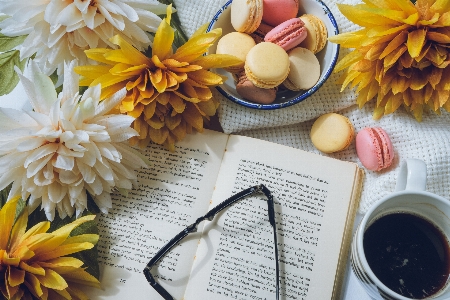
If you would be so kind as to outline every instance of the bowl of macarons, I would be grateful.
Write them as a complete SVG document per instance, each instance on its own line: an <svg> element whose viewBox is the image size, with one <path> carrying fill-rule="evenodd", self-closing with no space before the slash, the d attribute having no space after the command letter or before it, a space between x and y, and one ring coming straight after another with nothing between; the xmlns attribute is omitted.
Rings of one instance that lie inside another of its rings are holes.
<svg viewBox="0 0 450 300"><path fill-rule="evenodd" d="M209 25L208 30L222 28L222 37L209 49L210 53L234 55L242 60L242 64L217 70L216 72L228 78L223 84L217 87L220 93L230 100L246 107L265 110L284 108L301 102L318 90L330 76L337 61L339 52L339 45L328 42L328 37L339 34L337 23L328 7L320 0L229 0L216 14Z"/></svg>

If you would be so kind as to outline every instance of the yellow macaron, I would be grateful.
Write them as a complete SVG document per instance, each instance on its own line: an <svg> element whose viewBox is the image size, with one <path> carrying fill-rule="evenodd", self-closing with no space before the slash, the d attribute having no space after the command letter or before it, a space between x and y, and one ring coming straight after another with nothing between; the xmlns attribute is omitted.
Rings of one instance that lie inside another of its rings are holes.
<svg viewBox="0 0 450 300"><path fill-rule="evenodd" d="M307 36L303 42L298 46L306 48L313 52L315 54L322 50L325 46L327 42L328 34L327 29L325 25L321 19L314 15L310 14L305 14L299 17L304 23L304 26L307 30Z"/></svg>
<svg viewBox="0 0 450 300"><path fill-rule="evenodd" d="M279 86L288 76L290 67L290 63L288 55L284 49L274 43L266 42L262 42L255 46L248 52L245 63L245 73L247 77L255 86L268 89Z"/></svg>
<svg viewBox="0 0 450 300"><path fill-rule="evenodd" d="M252 33L260 26L263 14L263 0L234 0L231 5L231 23L234 29L239 32L248 33Z"/></svg>
<svg viewBox="0 0 450 300"><path fill-rule="evenodd" d="M249 35L245 33L237 32L232 32L223 36L218 42L216 50L216 54L225 54L232 55L236 57L243 62L240 64L229 67L224 67L225 70L232 73L237 73L241 72L244 68L244 64L246 59L247 54L256 44L253 38Z"/></svg>
<svg viewBox="0 0 450 300"><path fill-rule="evenodd" d="M329 113L321 116L315 121L311 129L310 136L312 142L317 149L325 153L332 153L346 149L351 143L355 135L354 128L349 119L342 115L334 113Z"/></svg>

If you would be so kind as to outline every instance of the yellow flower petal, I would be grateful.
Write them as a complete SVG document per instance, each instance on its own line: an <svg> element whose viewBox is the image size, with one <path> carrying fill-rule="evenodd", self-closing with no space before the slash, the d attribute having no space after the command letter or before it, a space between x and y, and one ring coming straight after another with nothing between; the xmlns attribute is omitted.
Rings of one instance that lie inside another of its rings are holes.
<svg viewBox="0 0 450 300"><path fill-rule="evenodd" d="M223 83L223 78L217 74L214 73L206 70L197 70L199 71L192 72L189 76L189 78L193 80L202 85L206 85L209 86L214 85L218 85Z"/></svg>
<svg viewBox="0 0 450 300"><path fill-rule="evenodd" d="M200 113L195 106L191 103L187 103L186 110L185 108L185 113L182 114L183 118L187 123L198 131L201 132L203 129L203 119Z"/></svg>
<svg viewBox="0 0 450 300"><path fill-rule="evenodd" d="M443 34L438 32L429 31L428 33L427 31L426 38L429 40L434 41L438 43L442 43L445 44L450 43L450 38L447 34Z"/></svg>
<svg viewBox="0 0 450 300"><path fill-rule="evenodd" d="M10 286L14 287L19 285L23 283L25 278L25 271L19 269L14 267L8 267L8 282Z"/></svg>
<svg viewBox="0 0 450 300"><path fill-rule="evenodd" d="M163 60L167 57L172 53L172 45L174 38L174 29L170 26L171 14L171 4L167 8L167 17L163 20L161 22L155 34L152 50L152 56L156 56Z"/></svg>
<svg viewBox="0 0 450 300"><path fill-rule="evenodd" d="M358 51L352 51L346 55L341 59L339 61L335 67L334 72L338 72L344 69L349 67L360 60L364 57L364 55Z"/></svg>
<svg viewBox="0 0 450 300"><path fill-rule="evenodd" d="M371 27L378 24L381 25L389 25L396 26L400 25L400 22L393 19L401 19L406 16L402 12L398 12L394 10L376 8L372 7L362 4L357 5L337 4L338 8L344 16L352 22L358 25L365 27Z"/></svg>
<svg viewBox="0 0 450 300"><path fill-rule="evenodd" d="M17 203L20 198L21 197L17 196L7 201L0 211L0 249L7 249L7 243L8 243L15 216Z"/></svg>
<svg viewBox="0 0 450 300"><path fill-rule="evenodd" d="M422 29L418 29L409 33L408 36L407 45L409 54L414 58L418 57L421 52L426 40L426 31Z"/></svg>
<svg viewBox="0 0 450 300"><path fill-rule="evenodd" d="M16 221L12 229L10 239L10 253L14 253L20 242L26 230L26 228L28 221L28 211L27 207L25 207L22 212L18 219Z"/></svg>
<svg viewBox="0 0 450 300"><path fill-rule="evenodd" d="M95 246L94 245L86 242L86 243L75 244L63 245L58 247L51 251L44 253L37 254L35 257L35 260L43 261L75 253L85 250L91 249Z"/></svg>
<svg viewBox="0 0 450 300"><path fill-rule="evenodd" d="M68 287L68 285L64 278L54 271L50 269L47 269L45 274L44 276L38 275L36 275L36 277L39 281L41 285L51 289L62 290Z"/></svg>
<svg viewBox="0 0 450 300"><path fill-rule="evenodd" d="M156 129L151 126L149 128L149 135L152 141L158 144L163 144L169 134L169 132L167 128L163 127L160 129Z"/></svg>
<svg viewBox="0 0 450 300"><path fill-rule="evenodd" d="M120 47L120 50L113 50L109 52L105 53L105 58L112 60L111 58L117 59L113 61L128 63L131 65L144 65L152 66L151 60L130 44L123 39L120 35L116 35L109 40Z"/></svg>
<svg viewBox="0 0 450 300"><path fill-rule="evenodd" d="M110 65L114 65L115 63L105 58L105 54L111 51L112 51L112 49L104 48L95 48L93 49L85 50L85 53L87 57L93 60L106 64Z"/></svg>
<svg viewBox="0 0 450 300"><path fill-rule="evenodd" d="M45 269L43 268L39 265L35 263L33 263L30 265L26 263L23 261L21 261L19 267L20 265L20 268L26 271L28 275L29 274L41 275L44 276L45 274Z"/></svg>
<svg viewBox="0 0 450 300"><path fill-rule="evenodd" d="M407 31L402 31L399 35L394 38L385 48L384 50L379 57L379 59L381 59L385 57L389 54L391 53L406 42L407 41L408 33Z"/></svg>
<svg viewBox="0 0 450 300"><path fill-rule="evenodd" d="M178 115L171 117L173 116L166 116L165 119L165 125L168 129L172 131L174 129L181 123L181 119L182 119L180 114L176 114Z"/></svg>
<svg viewBox="0 0 450 300"><path fill-rule="evenodd" d="M58 246L62 245L69 235L73 229L86 222L91 221L95 219L95 215L89 215L77 219L74 221L66 225L59 228L51 233L52 238L46 242L37 249L33 249L36 254L36 261L40 255L47 255L55 250L57 253ZM51 258L55 258L59 256L65 256L63 255L57 255L57 256L39 260L46 260ZM85 244L87 243L79 243L81 244ZM70 252L66 254L71 254ZM72 245L67 245L70 246ZM89 249L91 248L86 248Z"/></svg>
<svg viewBox="0 0 450 300"><path fill-rule="evenodd" d="M111 66L99 65L88 65L84 66L78 66L74 67L74 71L78 74L83 76L84 77L92 80L109 72L111 68Z"/></svg>
<svg viewBox="0 0 450 300"><path fill-rule="evenodd" d="M450 2L447 0L436 0L432 6L431 5L431 10L436 12L443 13L450 11Z"/></svg>
<svg viewBox="0 0 450 300"><path fill-rule="evenodd" d="M78 269L77 271L66 274L64 274L64 279L69 282L74 283L80 284L93 287L100 288L100 282L93 276L84 270L82 269Z"/></svg>
<svg viewBox="0 0 450 300"><path fill-rule="evenodd" d="M78 235L71 237L67 238L62 244L62 245L71 244L88 242L94 244L94 245L97 244L99 237L99 235L97 234L81 234L83 235Z"/></svg>
<svg viewBox="0 0 450 300"><path fill-rule="evenodd" d="M215 115L217 108L217 107L214 102L214 101L211 100L209 101L200 102L196 104L200 111L204 113L205 115L210 117Z"/></svg>
<svg viewBox="0 0 450 300"><path fill-rule="evenodd" d="M190 62L195 60L207 52L208 48L219 38L221 34L221 30L216 29L207 33L196 36L188 40L185 44L178 48L176 52L172 56L173 59L180 61Z"/></svg>

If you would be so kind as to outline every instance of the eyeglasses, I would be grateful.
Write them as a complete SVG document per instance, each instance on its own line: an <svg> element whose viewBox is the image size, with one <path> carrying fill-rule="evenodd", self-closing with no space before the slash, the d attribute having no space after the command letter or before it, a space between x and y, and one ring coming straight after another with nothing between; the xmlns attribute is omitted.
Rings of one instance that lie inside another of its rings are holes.
<svg viewBox="0 0 450 300"><path fill-rule="evenodd" d="M264 185L260 184L261 185L254 186L244 190L234 195L221 203L212 209L205 215L199 218L192 224L188 226L173 238L164 246L163 246L149 262L146 266L143 272L148 282L165 300L174 300L174 298L156 281L151 273L151 269L168 253L177 245L189 234L197 231L198 224L205 220L212 221L215 216L220 212L236 203L240 200L254 194L262 192L267 198L268 208L268 214L269 222L273 229L274 251L276 266L276 300L279 300L279 262L278 257L277 236L275 220L274 202L273 197L269 189L267 189Z"/></svg>

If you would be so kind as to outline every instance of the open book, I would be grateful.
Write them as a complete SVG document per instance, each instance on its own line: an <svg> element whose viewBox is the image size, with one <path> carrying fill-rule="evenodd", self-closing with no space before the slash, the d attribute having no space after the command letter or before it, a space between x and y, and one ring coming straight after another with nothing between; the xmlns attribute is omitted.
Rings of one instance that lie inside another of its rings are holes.
<svg viewBox="0 0 450 300"><path fill-rule="evenodd" d="M278 236L281 285L281 299L339 299L341 287L362 178L362 171L355 164L256 139L235 135L229 135L208 130L201 134L194 134L177 144L177 152L169 152L158 146L148 146L146 154L153 165L139 172L139 186L126 197L114 195L112 212L101 216L98 225L100 233L99 250L102 290L91 289L88 293L92 299L162 299L148 284L142 272L145 266L158 250L179 232L213 207L241 190L261 183L270 189L274 197ZM197 233L191 234L159 263L154 277L177 299L193 300L202 299L275 299L275 267L272 232L267 215L267 204L263 197L253 196L237 203L220 214L211 222L202 222Z"/></svg>

